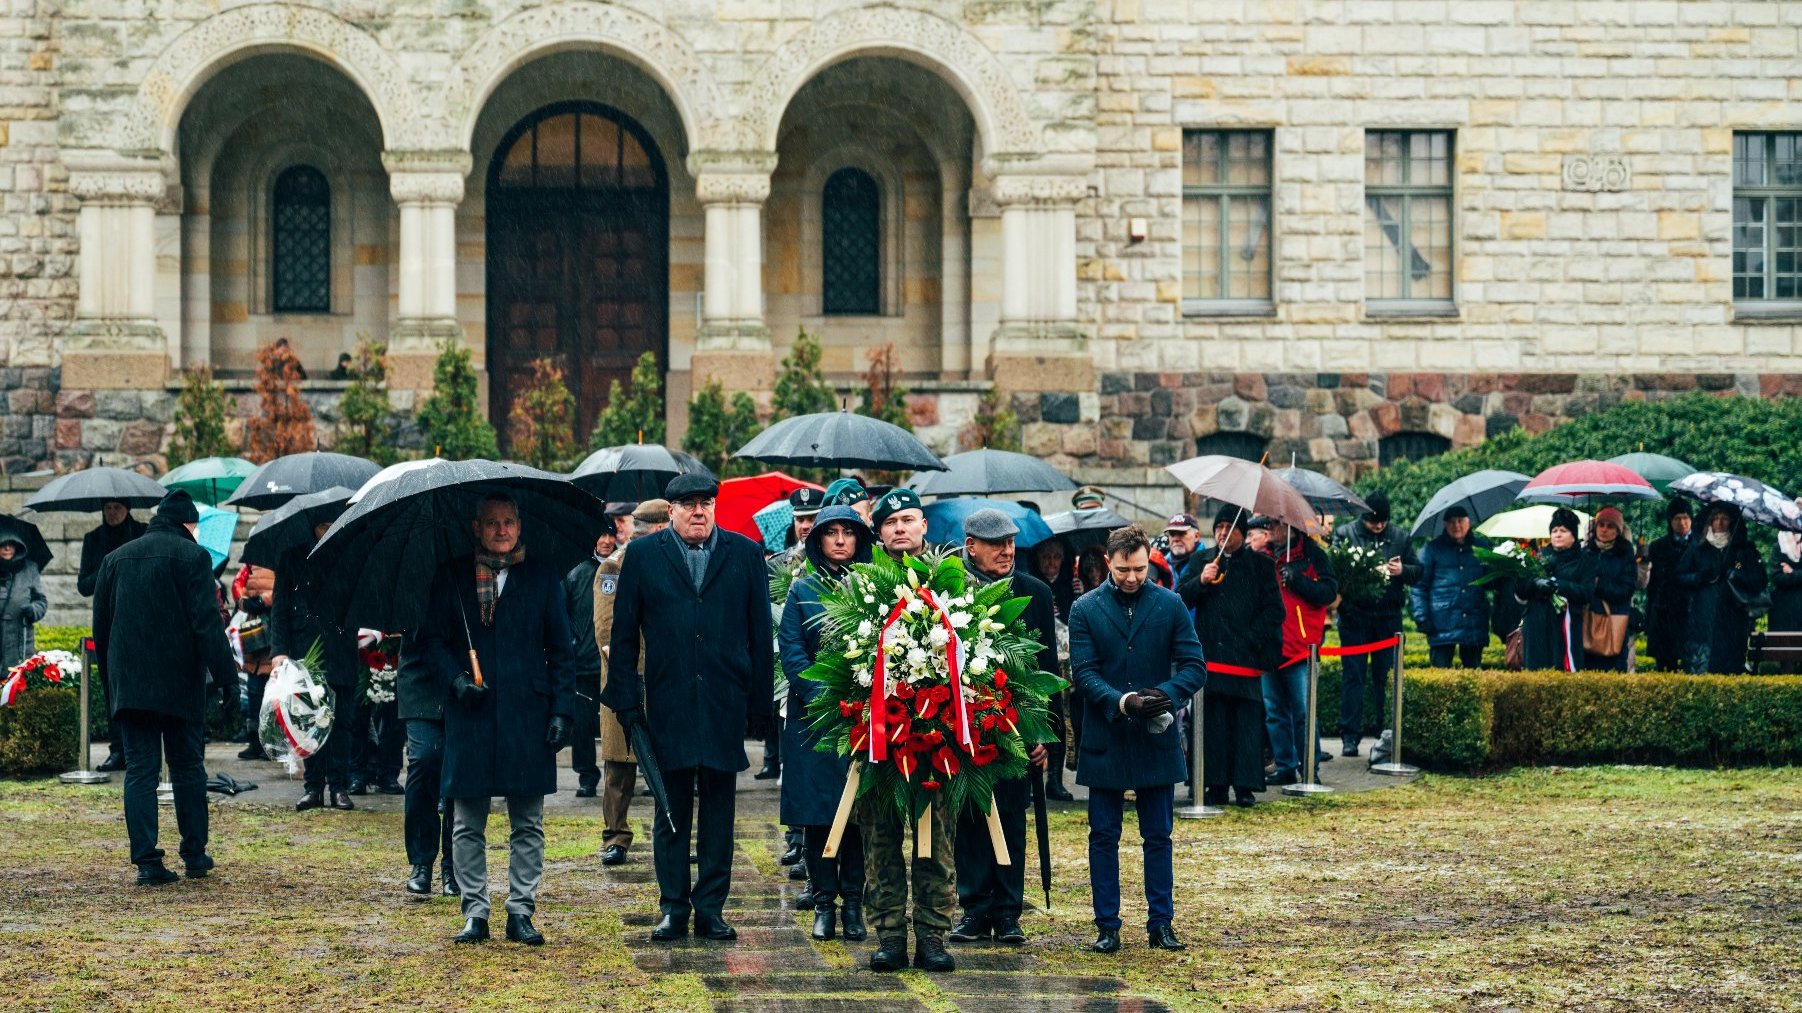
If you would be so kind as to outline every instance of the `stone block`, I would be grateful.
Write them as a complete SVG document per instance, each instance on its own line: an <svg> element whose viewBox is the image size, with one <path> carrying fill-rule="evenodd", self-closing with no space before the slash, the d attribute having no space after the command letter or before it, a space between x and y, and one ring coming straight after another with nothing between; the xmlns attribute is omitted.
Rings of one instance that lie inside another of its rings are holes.
<svg viewBox="0 0 1802 1013"><path fill-rule="evenodd" d="M120 440L124 430L125 423L117 420L98 418L84 421L81 425L81 449L92 451L118 451ZM69 420L58 420L58 426Z"/></svg>
<svg viewBox="0 0 1802 1013"><path fill-rule="evenodd" d="M1064 429L1062 436L1063 453L1078 457L1093 455L1098 452L1100 441L1095 427L1078 425Z"/></svg>
<svg viewBox="0 0 1802 1013"><path fill-rule="evenodd" d="M164 433L164 425L140 419L126 423L118 443L118 451L137 457L146 457L157 453L161 450Z"/></svg>
<svg viewBox="0 0 1802 1013"><path fill-rule="evenodd" d="M1247 402L1235 396L1221 401L1216 407L1216 424L1213 428L1217 431L1245 431L1248 424L1250 407ZM1197 428L1197 434L1204 432Z"/></svg>
<svg viewBox="0 0 1802 1013"><path fill-rule="evenodd" d="M1426 430L1451 440L1455 438L1459 422L1464 417L1454 407L1443 403L1432 403L1427 405Z"/></svg>
<svg viewBox="0 0 1802 1013"><path fill-rule="evenodd" d="M1028 355L995 353L990 356L990 370L997 389L1075 392L1090 391L1096 388L1093 363L1086 355Z"/></svg>
<svg viewBox="0 0 1802 1013"><path fill-rule="evenodd" d="M1280 384L1268 387L1267 394L1268 403L1277 409L1300 409L1306 406L1308 392L1297 386Z"/></svg>
<svg viewBox="0 0 1802 1013"><path fill-rule="evenodd" d="M1071 424L1079 422L1081 413L1078 397L1074 392L1044 393L1040 397L1040 418L1047 423Z"/></svg>
<svg viewBox="0 0 1802 1013"><path fill-rule="evenodd" d="M1203 404L1190 413L1188 421L1191 434L1197 438L1215 433L1219 428L1217 415L1218 407L1214 404Z"/></svg>
<svg viewBox="0 0 1802 1013"><path fill-rule="evenodd" d="M1062 448L1062 430L1058 426L1041 422L1035 422L1022 426L1022 449L1025 453L1043 457L1060 452Z"/></svg>
<svg viewBox="0 0 1802 1013"><path fill-rule="evenodd" d="M1254 373L1243 373L1233 375L1233 394L1247 401L1261 401L1266 400L1268 396L1265 378L1262 374Z"/></svg>
<svg viewBox="0 0 1802 1013"><path fill-rule="evenodd" d="M59 450L82 450L82 421L74 419L57 419L54 424L54 447Z"/></svg>
<svg viewBox="0 0 1802 1013"><path fill-rule="evenodd" d="M939 399L937 395L925 394L910 394L905 398L908 418L911 425L916 429L926 428L939 425Z"/></svg>
<svg viewBox="0 0 1802 1013"><path fill-rule="evenodd" d="M1386 401L1373 406L1369 410L1369 415L1379 438L1396 434L1402 430L1401 412L1399 407L1395 402Z"/></svg>
<svg viewBox="0 0 1802 1013"><path fill-rule="evenodd" d="M168 357L164 351L103 351L71 350L64 353L62 363L62 386L73 389L134 389L161 390L168 376Z"/></svg>

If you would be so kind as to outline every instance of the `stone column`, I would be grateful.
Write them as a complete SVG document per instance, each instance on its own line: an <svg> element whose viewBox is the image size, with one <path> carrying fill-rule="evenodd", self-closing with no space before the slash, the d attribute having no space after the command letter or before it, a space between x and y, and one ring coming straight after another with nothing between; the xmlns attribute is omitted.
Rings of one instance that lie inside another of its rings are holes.
<svg viewBox="0 0 1802 1013"><path fill-rule="evenodd" d="M691 365L695 390L711 378L718 378L728 390L769 390L774 386L775 362L768 328L764 320L762 207L770 193L770 176L775 164L775 153L755 152L733 153L702 152L689 156L689 169L696 179L696 197L705 214L704 272L701 327Z"/></svg>
<svg viewBox="0 0 1802 1013"><path fill-rule="evenodd" d="M998 387L1008 390L1087 391L1094 390L1093 368L1087 350L1086 332L1077 319L1075 222L1077 202L1087 194L1086 175L1003 172L992 173L991 195L1001 210L1002 250L1002 282L1000 323L990 341L989 367Z"/></svg>
<svg viewBox="0 0 1802 1013"><path fill-rule="evenodd" d="M390 151L382 157L388 171L391 195L399 210L398 314L389 336L388 375L391 388L423 392L430 389L433 365L443 341L463 339L463 330L457 318L456 244L456 211L464 195L464 182L473 162L466 151Z"/></svg>
<svg viewBox="0 0 1802 1013"><path fill-rule="evenodd" d="M62 385L66 389L161 389L169 377L170 357L163 330L156 320L155 281L156 275L155 218L168 193L169 179L160 161L122 156L112 152L70 151L65 154L70 190L81 202L78 219L80 247L77 319L64 345Z"/></svg>

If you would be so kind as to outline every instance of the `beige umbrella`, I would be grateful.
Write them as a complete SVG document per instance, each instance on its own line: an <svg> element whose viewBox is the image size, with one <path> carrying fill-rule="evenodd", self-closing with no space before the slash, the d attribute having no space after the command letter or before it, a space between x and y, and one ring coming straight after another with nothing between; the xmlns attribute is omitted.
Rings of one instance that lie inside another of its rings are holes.
<svg viewBox="0 0 1802 1013"><path fill-rule="evenodd" d="M1302 493L1281 479L1276 472L1259 463L1222 455L1205 455L1167 466L1166 470L1173 474L1192 492L1204 497L1232 504L1252 513L1282 521L1297 529L1305 531L1320 524L1316 512Z"/></svg>

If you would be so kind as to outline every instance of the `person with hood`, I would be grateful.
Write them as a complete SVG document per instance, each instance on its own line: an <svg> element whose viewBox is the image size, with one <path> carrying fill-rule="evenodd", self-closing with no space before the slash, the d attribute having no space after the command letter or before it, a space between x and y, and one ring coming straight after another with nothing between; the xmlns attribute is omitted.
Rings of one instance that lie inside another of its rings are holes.
<svg viewBox="0 0 1802 1013"><path fill-rule="evenodd" d="M316 642L320 647L324 671L311 673L325 682L335 693L334 714L344 722L337 734L328 734L318 751L304 762L303 796L295 803L296 812L326 807L348 811L355 807L349 794L354 746L352 730L368 726L354 719L367 713L356 697L363 670L358 650L356 630L341 633L327 617L324 595L310 583L308 553L331 525L330 518L314 526L314 543L287 551L276 567L277 587L269 624L272 649L271 671L278 669L285 660L304 658Z"/></svg>
<svg viewBox="0 0 1802 1013"><path fill-rule="evenodd" d="M1031 799L1027 778L997 782L993 795L1008 852L1015 857L1010 865L998 865L986 828L986 817L974 806L960 812L955 836L956 887L963 916L947 937L954 942L973 942L991 938L1010 945L1026 942L1019 920L1024 907L1025 877L1026 815ZM1060 670L1056 646L1055 609L1051 587L1015 566L1017 525L1001 511L987 508L973 512L965 521L964 560L968 586L975 587L1010 579L1010 595L1031 600L1020 618L1026 628L1041 645L1035 663L1040 670L1056 673ZM1045 743L1028 743L1031 763L1042 768L1049 762L1049 751Z"/></svg>
<svg viewBox="0 0 1802 1013"><path fill-rule="evenodd" d="M1646 610L1645 623L1648 653L1655 668L1664 671L1682 672L1687 670L1686 649L1689 598L1676 579L1680 561L1693 543L1691 506L1683 497L1673 495L1665 510L1667 533L1652 542L1647 549L1650 571L1646 592Z"/></svg>
<svg viewBox="0 0 1802 1013"><path fill-rule="evenodd" d="M1379 490L1367 498L1368 512L1336 528L1333 541L1374 550L1384 562L1389 578L1379 595L1370 598L1346 597L1338 607L1338 625L1341 644L1348 646L1379 642L1402 631L1402 610L1409 597L1408 587L1420 579L1421 567L1413 553L1407 533L1391 523L1391 507L1387 494ZM1374 711L1381 713L1386 691L1395 666L1396 649L1392 647L1367 654L1348 655L1343 658L1339 723L1343 756L1356 756L1362 734L1366 699Z"/></svg>
<svg viewBox="0 0 1802 1013"><path fill-rule="evenodd" d="M1572 509L1558 508L1548 525L1549 548L1538 553L1547 571L1547 576L1515 580L1513 596L1526 607L1521 625L1523 668L1528 671L1539 670L1577 671L1585 666L1581 621L1589 587L1588 562L1579 544L1580 520Z"/></svg>
<svg viewBox="0 0 1802 1013"><path fill-rule="evenodd" d="M142 536L146 529L145 524L133 518L126 505L118 501L108 501L102 504L102 524L84 535L76 589L84 597L92 597L96 590L99 570L106 556L116 549ZM117 736L110 736L107 757L95 770L105 772L124 770L124 763ZM100 707L107 708L103 678L98 683L101 689ZM259 746L257 750L260 759L260 745L253 732L250 737L251 744ZM254 715L250 723L254 725Z"/></svg>
<svg viewBox="0 0 1802 1013"><path fill-rule="evenodd" d="M108 682L109 719L122 741L127 765L122 796L125 820L139 885L160 885L179 878L164 865L164 853L158 846L157 784L166 758L180 840L179 852L189 878L205 877L215 864L206 851L209 830L204 762L205 708L209 676L216 685L235 686L237 668L220 614L209 554L193 540L200 516L188 493L176 489L165 495L144 535L110 553L102 563L95 585L92 626L102 674Z"/></svg>
<svg viewBox="0 0 1802 1013"><path fill-rule="evenodd" d="M1308 671L1310 648L1323 643L1328 607L1338 595L1338 581L1325 550L1311 537L1274 518L1269 520L1269 540L1265 550L1273 559L1283 603L1280 668L1261 677L1266 719L1275 770L1266 783L1273 785L1298 784L1307 748L1318 749L1318 742L1307 743Z"/></svg>
<svg viewBox="0 0 1802 1013"><path fill-rule="evenodd" d="M1767 626L1771 632L1802 632L1802 535L1788 531L1780 531L1777 536L1776 550L1773 554L1770 571L1771 603ZM1784 667L1793 672L1797 666L1792 662Z"/></svg>
<svg viewBox="0 0 1802 1013"><path fill-rule="evenodd" d="M1686 647L1689 671L1693 674L1744 674L1747 643L1753 621L1748 603L1760 597L1767 587L1767 575L1756 547L1749 541L1740 509L1730 503L1714 502L1702 511L1699 535L1678 565L1678 582L1691 598Z"/></svg>
<svg viewBox="0 0 1802 1013"><path fill-rule="evenodd" d="M1594 517L1584 546L1588 570L1584 592L1587 613L1591 617L1602 614L1608 615L1617 627L1621 625L1615 617L1630 617L1633 596L1637 588L1638 568L1631 535L1620 510L1613 506L1604 506ZM1591 642L1585 644L1585 669L1626 671L1632 644L1630 619L1619 651L1609 654L1602 653L1598 644Z"/></svg>
<svg viewBox="0 0 1802 1013"><path fill-rule="evenodd" d="M1133 791L1142 841L1149 946L1163 950L1185 949L1173 931L1174 891L1171 837L1175 785L1189 777L1180 732L1171 718L1176 707L1199 691L1205 679L1203 652L1180 596L1150 583L1150 542L1140 527L1133 525L1110 532L1106 547L1110 578L1075 604L1070 623L1072 672L1075 689L1085 713L1086 734L1079 752L1077 783L1088 787L1088 853L1093 912L1098 935L1090 950L1108 955L1120 949L1119 847L1126 791Z"/></svg>
<svg viewBox="0 0 1802 1013"><path fill-rule="evenodd" d="M1213 529L1215 546L1196 553L1177 591L1194 614L1195 630L1208 664L1202 714L1204 734L1203 797L1206 805L1225 805L1229 786L1238 806L1254 805L1254 794L1264 789L1263 756L1265 725L1262 678L1280 667L1284 605L1273 562L1267 556L1248 550L1244 538L1249 517L1244 510L1228 504L1217 515Z"/></svg>
<svg viewBox="0 0 1802 1013"><path fill-rule="evenodd" d="M10 669L36 652L34 626L43 619L48 610L48 599L43 589L38 565L28 558L28 548L23 538L9 530L0 534L0 679Z"/></svg>
<svg viewBox="0 0 1802 1013"><path fill-rule="evenodd" d="M1439 668L1451 667L1455 659L1463 668L1478 668L1489 637L1489 596L1484 588L1472 584L1487 571L1475 555L1476 547L1489 547L1486 539L1472 533L1471 516L1463 506L1454 506L1444 511L1442 532L1426 544L1419 553L1420 574L1411 590L1412 615L1419 631L1428 638L1430 665Z"/></svg>
<svg viewBox="0 0 1802 1013"><path fill-rule="evenodd" d="M845 939L861 942L868 934L862 911L865 869L862 838L855 824L847 824L837 858L826 858L822 854L852 760L816 749L820 737L811 731L807 708L824 687L801 676L818 658L823 634L821 594L848 574L851 564L870 562L874 535L857 512L847 504L821 509L803 543L807 565L803 575L790 585L777 637L777 648L789 691L782 733L788 760L780 791L780 819L783 825L802 828L805 863L814 901L813 939L835 939L841 903Z"/></svg>

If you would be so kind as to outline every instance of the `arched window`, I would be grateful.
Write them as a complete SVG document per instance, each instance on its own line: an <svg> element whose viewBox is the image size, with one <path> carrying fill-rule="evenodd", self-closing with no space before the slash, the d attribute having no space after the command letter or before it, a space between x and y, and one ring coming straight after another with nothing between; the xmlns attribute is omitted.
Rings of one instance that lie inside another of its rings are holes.
<svg viewBox="0 0 1802 1013"><path fill-rule="evenodd" d="M873 315L881 313L881 286L880 197L877 184L869 174L856 168L844 168L830 175L822 191L822 310L827 315Z"/></svg>
<svg viewBox="0 0 1802 1013"><path fill-rule="evenodd" d="M1401 432L1382 438L1379 444L1379 463L1382 468L1403 461L1417 461L1444 454L1451 449L1450 440L1437 434L1421 432Z"/></svg>
<svg viewBox="0 0 1802 1013"><path fill-rule="evenodd" d="M273 311L279 313L325 313L330 311L330 237L331 201L330 188L323 173L313 166L297 165L284 170L276 179L272 201L272 267Z"/></svg>
<svg viewBox="0 0 1802 1013"><path fill-rule="evenodd" d="M1220 455L1258 462L1265 453L1268 440L1250 433L1237 431L1224 431L1197 438L1196 443L1196 456Z"/></svg>

